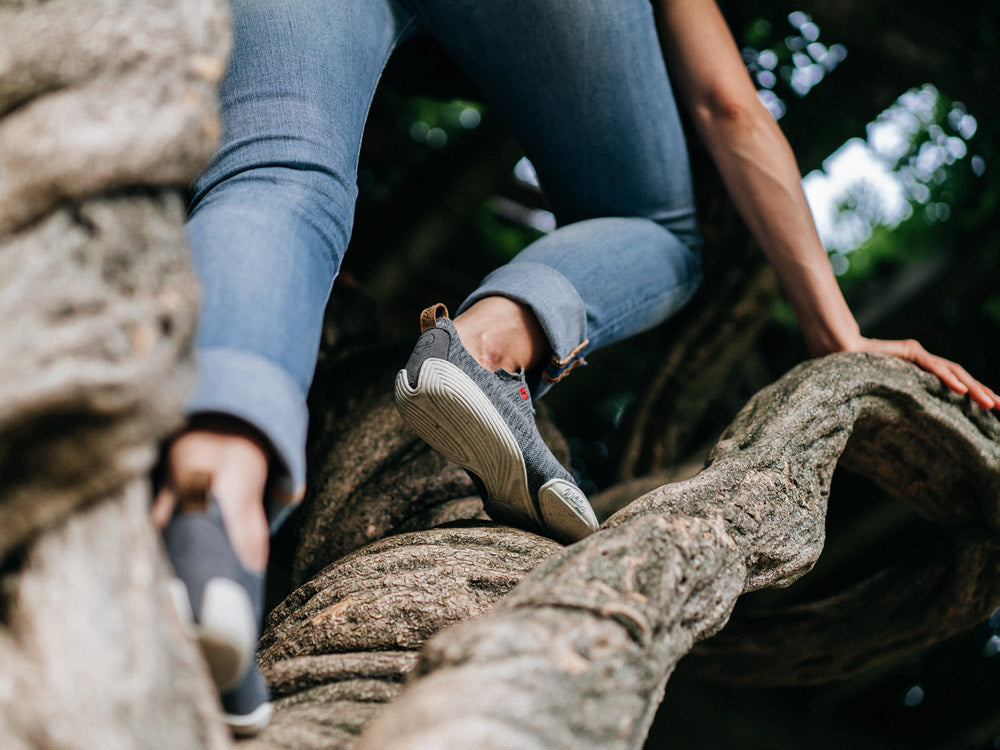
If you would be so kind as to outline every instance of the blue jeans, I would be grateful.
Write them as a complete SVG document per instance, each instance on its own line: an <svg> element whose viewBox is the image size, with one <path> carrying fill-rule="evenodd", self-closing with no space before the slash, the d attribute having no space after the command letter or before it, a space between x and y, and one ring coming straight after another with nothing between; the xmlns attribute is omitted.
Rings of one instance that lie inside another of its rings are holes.
<svg viewBox="0 0 1000 750"><path fill-rule="evenodd" d="M681 308L700 283L699 240L685 143L657 39L649 0L523 0L503 3L480 0L234 0L235 48L221 94L224 136L216 158L194 187L188 231L205 296L196 344L200 375L190 412L222 412L250 422L268 438L279 461L277 490L300 495L305 479L306 397L315 366L325 303L350 236L356 191L356 167L366 115L379 77L395 46L413 34L433 35L478 87L492 110L504 119L533 165L560 227L523 250L513 261L490 274L462 306L492 294L510 297L533 308L554 352L546 380L556 380L589 352L653 326Z"/></svg>

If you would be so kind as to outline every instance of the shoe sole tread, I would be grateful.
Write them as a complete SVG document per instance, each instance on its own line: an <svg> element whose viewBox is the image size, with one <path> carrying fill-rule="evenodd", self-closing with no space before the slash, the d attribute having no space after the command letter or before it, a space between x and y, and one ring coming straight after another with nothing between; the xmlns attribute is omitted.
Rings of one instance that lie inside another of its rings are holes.
<svg viewBox="0 0 1000 750"><path fill-rule="evenodd" d="M486 489L485 510L495 520L573 541L596 529L596 519L582 517L576 508L562 497L563 492L580 492L564 479L554 477L541 486L537 505L530 493L524 459L515 437L500 414L476 383L458 367L443 359L428 358L421 366L415 387L411 386L405 369L399 372L395 381L394 400L405 422L429 445L443 455L479 477Z"/></svg>

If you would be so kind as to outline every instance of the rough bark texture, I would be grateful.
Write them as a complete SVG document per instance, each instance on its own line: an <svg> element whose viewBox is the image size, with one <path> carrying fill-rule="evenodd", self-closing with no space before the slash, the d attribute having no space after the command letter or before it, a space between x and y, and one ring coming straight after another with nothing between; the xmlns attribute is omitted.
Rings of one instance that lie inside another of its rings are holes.
<svg viewBox="0 0 1000 750"><path fill-rule="evenodd" d="M0 114L0 233L7 234L44 215L61 202L138 186L185 186L204 166L218 135L214 87L225 69L225 48L219 41L229 38L217 3L178 5L156 0L100 0L82 5L70 0L51 0L40 4L5 3L0 8Z"/></svg>
<svg viewBox="0 0 1000 750"><path fill-rule="evenodd" d="M184 234L183 189L210 157L218 128L214 93L228 54L228 8L223 2L200 0L177 2L122 0L25 2L0 0L0 343L0 663L0 743L6 748L225 747L210 681L166 594L167 569L148 519L149 474L161 439L177 426L192 371L189 348L197 300Z"/></svg>
<svg viewBox="0 0 1000 750"><path fill-rule="evenodd" d="M839 461L876 481L939 527L941 541L921 569L893 566L860 586L811 609L776 613L742 627L713 660L703 656L706 671L745 670L747 680L797 684L840 678L967 628L987 615L1000 599L1000 428L996 418L945 391L935 379L898 360L862 355L839 355L801 366L753 399L728 429L698 476L654 489L611 517L596 535L564 550L528 532L463 526L417 532L373 543L332 564L272 612L264 642L265 671L279 694L277 722L252 747L606 747L638 748L673 667L698 641L721 630L741 593L769 586L786 586L810 569L822 549L829 482ZM427 642L418 663L414 651L435 631L483 610L498 601L488 614L445 630ZM420 497L404 493L393 514L406 515L405 505L423 511ZM394 703L354 742L381 702ZM387 411L382 430L394 434L399 427ZM415 463L408 481L415 487L425 486ZM862 612L876 612L870 628L855 619ZM406 673L413 683L396 698ZM324 512L318 495L310 512ZM352 422L349 406L340 418Z"/></svg>
<svg viewBox="0 0 1000 750"><path fill-rule="evenodd" d="M480 614L514 587L531 569L561 547L557 543L510 529L486 525L472 528L441 528L389 537L337 561L287 598L269 617L269 627L262 640L261 662L276 699L277 719L263 737L248 747L347 747L385 702L394 699L417 660L422 643L440 628Z"/></svg>
<svg viewBox="0 0 1000 750"><path fill-rule="evenodd" d="M138 479L122 490L108 495L67 522L48 529L24 549L16 568L3 574L3 625L0 629L0 735L4 749L71 748L221 748L229 746L217 713L215 695L199 654L175 614L165 588L168 576L159 543L148 522L149 491L147 482Z"/></svg>

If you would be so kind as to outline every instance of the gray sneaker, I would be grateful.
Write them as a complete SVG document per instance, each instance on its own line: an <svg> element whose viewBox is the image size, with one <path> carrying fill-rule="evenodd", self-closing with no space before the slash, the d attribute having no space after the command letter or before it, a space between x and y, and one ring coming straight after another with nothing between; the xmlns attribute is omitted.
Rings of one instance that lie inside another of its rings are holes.
<svg viewBox="0 0 1000 750"><path fill-rule="evenodd" d="M443 304L426 309L421 317L423 331L407 363L395 378L394 401L405 422L433 448L468 471L478 486L487 514L495 520L546 535L563 542L574 542L595 531L599 525L588 500L546 446L537 430L530 393L522 374L504 371L488 372L465 350Z"/></svg>
<svg viewBox="0 0 1000 750"><path fill-rule="evenodd" d="M178 489L178 508L163 533L166 550L177 575L173 592L175 605L182 617L190 622L220 694L225 720L237 737L257 734L268 723L272 711L267 686L255 662L255 654L264 598L264 574L249 571L241 564L229 540L217 501L209 490L210 475L199 475L186 487Z"/></svg>

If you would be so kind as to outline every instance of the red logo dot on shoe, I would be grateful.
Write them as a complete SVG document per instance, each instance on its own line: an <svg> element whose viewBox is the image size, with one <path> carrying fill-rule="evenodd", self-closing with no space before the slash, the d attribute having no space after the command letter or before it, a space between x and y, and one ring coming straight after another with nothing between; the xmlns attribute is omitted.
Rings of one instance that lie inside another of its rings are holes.
<svg viewBox="0 0 1000 750"><path fill-rule="evenodd" d="M522 386L519 390L520 395L523 400L527 400L529 399L529 395L528 391L526 387Z"/></svg>

